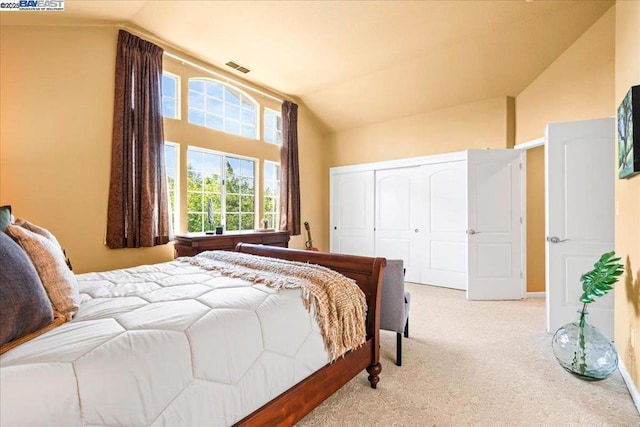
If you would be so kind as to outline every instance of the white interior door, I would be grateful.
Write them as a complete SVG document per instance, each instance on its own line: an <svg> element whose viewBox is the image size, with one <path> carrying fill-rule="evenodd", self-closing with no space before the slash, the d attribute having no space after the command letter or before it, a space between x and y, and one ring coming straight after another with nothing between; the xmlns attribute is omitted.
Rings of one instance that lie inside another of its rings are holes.
<svg viewBox="0 0 640 427"><path fill-rule="evenodd" d="M519 150L508 150L468 150L467 173L468 202L467 231L468 268L467 283L467 298L471 300L506 299L521 299L524 294L523 284L522 233L522 181L521 154Z"/></svg>
<svg viewBox="0 0 640 427"><path fill-rule="evenodd" d="M421 191L420 167L407 167L381 170L375 171L375 255L389 259L400 259L404 260L405 280L412 282L420 282L420 263L424 255L424 232L422 228L424 206Z"/></svg>
<svg viewBox="0 0 640 427"><path fill-rule="evenodd" d="M331 252L365 256L374 256L374 170L358 172L342 173L332 175L331 188L330 248Z"/></svg>
<svg viewBox="0 0 640 427"><path fill-rule="evenodd" d="M426 201L425 208L424 234L426 241L426 251L421 272L421 283L432 285L465 290L467 285L467 239L466 232L467 193L466 162L462 161L431 164L422 166L421 171L423 186L423 194Z"/></svg>
<svg viewBox="0 0 640 427"><path fill-rule="evenodd" d="M546 282L547 332L554 332L563 325L577 319L577 311L583 306L579 301L582 290L580 275L590 270L602 254L614 249L614 203L615 149L614 143L615 127L613 118L595 120L549 124L546 130L545 165L546 197ZM590 321L612 339L613 335L613 292L589 305Z"/></svg>

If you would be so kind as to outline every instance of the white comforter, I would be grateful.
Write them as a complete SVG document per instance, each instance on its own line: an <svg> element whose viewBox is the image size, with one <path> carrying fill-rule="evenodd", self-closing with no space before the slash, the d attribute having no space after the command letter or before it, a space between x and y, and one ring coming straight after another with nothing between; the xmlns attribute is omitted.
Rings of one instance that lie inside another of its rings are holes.
<svg viewBox="0 0 640 427"><path fill-rule="evenodd" d="M0 356L0 426L212 426L233 424L329 362L329 357L314 317L303 306L300 289L276 290L242 280L219 276L218 273L179 261L101 273L77 275L83 303L73 320Z"/></svg>

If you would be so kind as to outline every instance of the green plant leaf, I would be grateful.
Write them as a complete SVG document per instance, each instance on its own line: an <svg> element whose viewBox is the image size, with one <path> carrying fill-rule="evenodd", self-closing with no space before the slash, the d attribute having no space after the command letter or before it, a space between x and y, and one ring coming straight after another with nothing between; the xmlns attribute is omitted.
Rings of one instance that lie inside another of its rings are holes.
<svg viewBox="0 0 640 427"><path fill-rule="evenodd" d="M580 301L585 304L592 303L598 298L603 296L612 289L614 284L618 281L619 276L623 274L624 270L619 257L615 257L615 252L604 253L594 265L594 269L581 275L582 286L584 293L580 296Z"/></svg>

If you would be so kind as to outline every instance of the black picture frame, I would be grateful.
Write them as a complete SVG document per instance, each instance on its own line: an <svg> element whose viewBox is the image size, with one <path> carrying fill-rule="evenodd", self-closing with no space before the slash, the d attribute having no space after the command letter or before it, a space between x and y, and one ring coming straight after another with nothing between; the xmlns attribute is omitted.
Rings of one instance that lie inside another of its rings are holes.
<svg viewBox="0 0 640 427"><path fill-rule="evenodd" d="M620 179L627 179L639 173L640 173L640 85L636 85L631 87L623 100L619 106L617 111L618 127L617 131L618 135L618 175Z"/></svg>

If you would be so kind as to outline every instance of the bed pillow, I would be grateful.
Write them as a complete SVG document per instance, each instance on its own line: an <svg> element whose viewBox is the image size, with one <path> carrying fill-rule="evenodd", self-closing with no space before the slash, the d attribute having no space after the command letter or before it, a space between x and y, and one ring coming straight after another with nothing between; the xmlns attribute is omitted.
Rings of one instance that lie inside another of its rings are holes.
<svg viewBox="0 0 640 427"><path fill-rule="evenodd" d="M59 245L45 237L20 226L11 224L4 230L11 237L25 250L32 262L48 295L54 310L64 315L66 319L70 320L72 316L79 308L79 296L77 280L66 264L63 252Z"/></svg>
<svg viewBox="0 0 640 427"><path fill-rule="evenodd" d="M51 323L53 319L53 309L37 273L32 263L24 250L5 233L0 230L0 346L34 332Z"/></svg>
<svg viewBox="0 0 640 427"><path fill-rule="evenodd" d="M34 224L24 219L20 218L15 218L14 224L18 225L29 230L33 232L41 235L47 238L53 242L59 247L60 247L64 255L66 263L70 270L72 270L71 260L66 256L66 252L55 236L51 232L44 228Z"/></svg>
<svg viewBox="0 0 640 427"><path fill-rule="evenodd" d="M0 206L0 230L4 230L10 223L11 225L11 207L10 205L6 205L4 206Z"/></svg>

